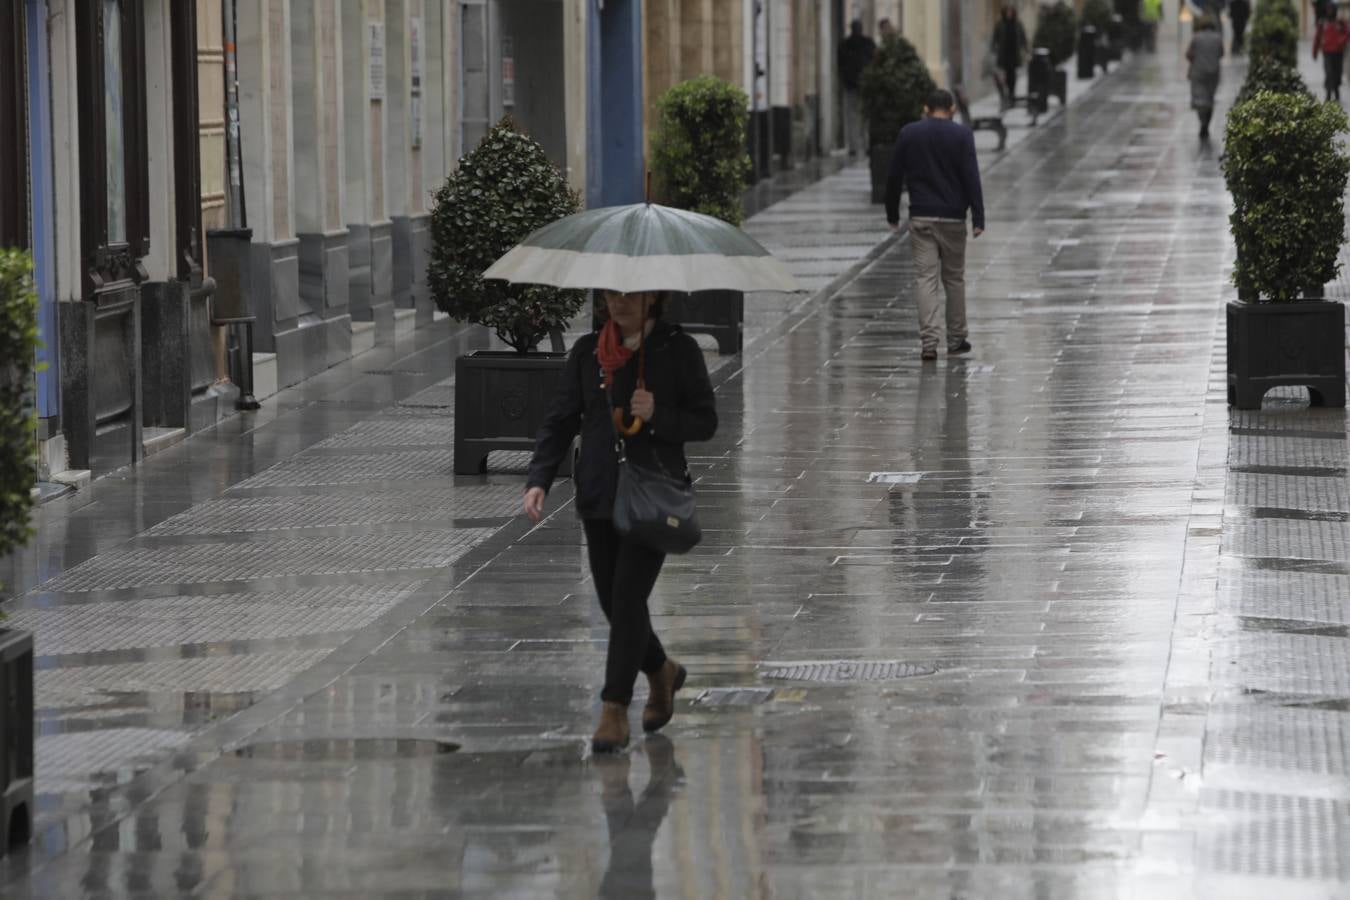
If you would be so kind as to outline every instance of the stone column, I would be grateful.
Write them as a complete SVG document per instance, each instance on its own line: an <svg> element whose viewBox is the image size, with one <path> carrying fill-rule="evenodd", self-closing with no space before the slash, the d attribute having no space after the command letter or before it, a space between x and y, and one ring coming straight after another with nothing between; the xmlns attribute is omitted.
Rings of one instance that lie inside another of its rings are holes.
<svg viewBox="0 0 1350 900"><path fill-rule="evenodd" d="M567 162L566 173L570 184L576 191L586 190L587 156L587 97L588 59L587 54L588 0L564 0L564 12L565 124L567 139Z"/></svg>
<svg viewBox="0 0 1350 900"><path fill-rule="evenodd" d="M385 102L387 95L387 44L384 0L341 3L345 60L343 72L346 112L345 124L347 200L344 217L349 231L350 307L354 319L374 322L374 333L380 340L394 338L394 309L391 297L392 257L392 226L386 213L385 154Z"/></svg>
<svg viewBox="0 0 1350 900"><path fill-rule="evenodd" d="M305 346L307 374L313 374L348 358L352 352L352 332L348 306L350 279L347 242L348 233L343 223L343 120L341 65L342 56L337 7L323 0L291 0L291 24L295 176L295 214L299 251L300 324L307 327Z"/></svg>
<svg viewBox="0 0 1350 900"><path fill-rule="evenodd" d="M293 216L293 155L292 140L290 7L288 0L239 0L237 37L243 172L249 226L254 232L250 265L252 312L258 319L254 330L255 350L277 353L279 388L302 380L305 370L299 327L299 246Z"/></svg>

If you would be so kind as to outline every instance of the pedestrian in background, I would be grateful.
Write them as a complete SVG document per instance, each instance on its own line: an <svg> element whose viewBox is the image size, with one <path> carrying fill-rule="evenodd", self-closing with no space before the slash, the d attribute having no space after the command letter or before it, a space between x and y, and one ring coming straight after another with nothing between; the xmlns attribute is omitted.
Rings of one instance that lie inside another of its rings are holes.
<svg viewBox="0 0 1350 900"><path fill-rule="evenodd" d="M895 26L889 18L883 18L878 21L878 34L883 42L888 36L899 35Z"/></svg>
<svg viewBox="0 0 1350 900"><path fill-rule="evenodd" d="M687 473L684 442L710 440L717 428L715 398L700 345L676 325L661 322L661 298L654 292L627 294L605 291L607 322L601 331L581 338L571 349L550 410L538 434L523 501L524 512L532 521L539 522L547 493L576 435L582 436L574 473L576 509L583 523L591 574L609 629L601 719L592 740L593 752L613 752L629 744L628 710L639 670L647 676L650 691L641 719L645 732L657 731L672 718L675 692L683 686L687 670L668 656L652 627L647 601L661 570L665 555L619 535L611 522L618 479L617 428L613 411L627 409L639 431L624 438L627 458L636 464L667 473Z"/></svg>
<svg viewBox="0 0 1350 900"><path fill-rule="evenodd" d="M1229 14L1232 31L1232 53L1236 55L1244 52L1245 32L1250 16L1251 8L1249 0L1230 0L1229 7Z"/></svg>
<svg viewBox="0 0 1350 900"><path fill-rule="evenodd" d="M960 355L971 351L966 314L964 271L967 233L966 216L970 210L974 238L982 235L985 224L983 198L973 134L969 128L952 120L955 99L948 90L938 89L924 103L924 118L902 128L892 155L886 188L885 205L888 224L894 232L899 229L899 203L902 190L909 189L910 237L917 274L917 291L922 361L936 360L941 329L942 303L939 288L945 289L948 356Z"/></svg>
<svg viewBox="0 0 1350 900"><path fill-rule="evenodd" d="M1345 18L1346 13L1343 11L1333 18L1323 19L1317 23L1312 52L1314 61L1321 52L1323 58L1325 77L1325 100L1338 100L1344 65L1344 55L1347 44L1350 44L1350 25Z"/></svg>
<svg viewBox="0 0 1350 900"><path fill-rule="evenodd" d="M872 60L876 49L875 41L863 34L862 20L853 20L850 26L850 35L841 44L838 50L838 69L843 91L843 107L846 145L850 156L856 156L860 150L866 150L860 90L862 72Z"/></svg>
<svg viewBox="0 0 1350 900"><path fill-rule="evenodd" d="M1216 94L1220 78L1220 65L1224 54L1223 41L1217 21L1213 15L1207 13L1196 20L1196 31L1186 51L1186 57L1189 63L1188 76L1191 87L1191 106L1196 111L1200 125L1199 137L1203 140L1209 139L1209 126L1213 113Z"/></svg>
<svg viewBox="0 0 1350 900"><path fill-rule="evenodd" d="M996 23L991 41L991 50L1003 79L1001 87L1003 109L1007 109L1015 105L1017 72L1029 50L1027 35L1014 7L1010 4L1005 4L1002 8L999 21Z"/></svg>
<svg viewBox="0 0 1350 900"><path fill-rule="evenodd" d="M1157 34L1162 12L1162 0L1143 0L1140 16L1143 29L1144 44L1149 53L1156 53Z"/></svg>

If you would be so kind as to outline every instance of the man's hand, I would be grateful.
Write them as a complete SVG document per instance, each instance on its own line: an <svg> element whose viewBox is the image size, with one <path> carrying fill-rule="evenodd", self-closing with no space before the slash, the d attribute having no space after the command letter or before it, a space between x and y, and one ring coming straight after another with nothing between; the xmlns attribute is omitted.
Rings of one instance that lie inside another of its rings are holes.
<svg viewBox="0 0 1350 900"><path fill-rule="evenodd" d="M897 222L893 223L888 223L889 230L894 233L898 233L900 229L900 224Z"/></svg>
<svg viewBox="0 0 1350 900"><path fill-rule="evenodd" d="M531 521L536 523L540 521L545 500L545 492L543 488L533 487L527 490L523 499L523 512Z"/></svg>
<svg viewBox="0 0 1350 900"><path fill-rule="evenodd" d="M984 232L984 228L973 228L973 237L977 238L981 236Z"/></svg>
<svg viewBox="0 0 1350 900"><path fill-rule="evenodd" d="M641 418L645 421L650 421L654 414L655 403L653 394L642 388L638 388L633 392L630 403L630 410L633 416Z"/></svg>

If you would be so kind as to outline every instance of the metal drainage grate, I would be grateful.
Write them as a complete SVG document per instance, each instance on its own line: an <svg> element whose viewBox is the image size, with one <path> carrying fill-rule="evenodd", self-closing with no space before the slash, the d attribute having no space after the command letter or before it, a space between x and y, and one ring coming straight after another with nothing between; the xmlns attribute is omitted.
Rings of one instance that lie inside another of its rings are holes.
<svg viewBox="0 0 1350 900"><path fill-rule="evenodd" d="M765 678L825 683L872 682L892 681L906 678L935 674L938 669L934 666L908 663L891 660L812 662L776 666L768 669L762 673Z"/></svg>
<svg viewBox="0 0 1350 900"><path fill-rule="evenodd" d="M365 370L363 374L382 376L424 376L432 374L426 371L395 369L373 369L369 370Z"/></svg>
<svg viewBox="0 0 1350 900"><path fill-rule="evenodd" d="M275 761L318 762L394 759L437 756L457 752L461 747L457 744L434 740L418 739L319 739L265 742L245 746L232 751L235 757Z"/></svg>

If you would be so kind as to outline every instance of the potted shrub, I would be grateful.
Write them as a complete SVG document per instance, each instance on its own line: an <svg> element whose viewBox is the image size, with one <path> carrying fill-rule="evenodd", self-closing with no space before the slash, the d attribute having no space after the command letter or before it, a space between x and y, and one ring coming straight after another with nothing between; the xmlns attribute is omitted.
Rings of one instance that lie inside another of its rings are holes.
<svg viewBox="0 0 1350 900"><path fill-rule="evenodd" d="M1253 61L1264 58L1271 58L1289 67L1297 67L1298 28L1296 16L1291 8L1281 2L1260 7L1252 25L1248 48L1249 55ZM1289 10L1290 15L1279 10Z"/></svg>
<svg viewBox="0 0 1350 900"><path fill-rule="evenodd" d="M0 250L0 559L24 544L32 532L29 523L35 478L32 382L37 344L37 302L32 280L32 261L27 253L15 250ZM5 627L0 611L0 854L30 838L33 806L33 641L30 633Z"/></svg>
<svg viewBox="0 0 1350 900"><path fill-rule="evenodd" d="M912 44L901 36L892 33L885 36L872 61L863 71L860 83L860 94L864 115L869 125L869 137L872 190L871 199L874 204L883 203L891 153L903 126L921 119L924 101L936 86L925 65Z"/></svg>
<svg viewBox="0 0 1350 900"><path fill-rule="evenodd" d="M1323 285L1335 279L1339 269L1337 259L1344 232L1344 195L1350 175L1350 157L1338 140L1350 127L1345 114L1336 103L1320 103L1306 92L1280 93L1262 90L1230 112L1226 124L1223 172L1235 205L1229 221L1238 252L1233 281L1250 301L1229 302L1227 309L1229 403L1243 409L1259 408L1266 390L1279 385L1307 385L1315 405L1345 406L1344 308L1323 298Z"/></svg>
<svg viewBox="0 0 1350 900"><path fill-rule="evenodd" d="M652 141L652 161L658 196L667 205L713 216L738 226L743 218L743 198L752 164L746 148L749 100L744 91L730 82L708 74L672 86L657 102L659 120ZM715 336L722 354L739 353L743 342L744 296L737 291L703 291L686 295L670 294L665 307L665 317L692 332Z"/></svg>
<svg viewBox="0 0 1350 900"><path fill-rule="evenodd" d="M1058 96L1062 104L1067 102L1067 72L1058 68L1074 55L1077 38L1078 22L1073 9L1063 0L1041 7L1032 43L1034 48L1044 48L1049 51L1050 61L1053 68L1050 93Z"/></svg>
<svg viewBox="0 0 1350 900"><path fill-rule="evenodd" d="M508 118L495 125L435 194L431 218L432 248L427 281L438 308L457 319L490 328L512 351L476 351L460 357L456 364L455 470L457 474L485 473L488 453L495 450L531 450L565 360L560 336L562 328L584 308L585 294L581 291L483 280L482 273L504 253L537 228L580 210L580 199L537 142L517 130ZM554 351L538 352L538 344L547 335L554 334Z"/></svg>
<svg viewBox="0 0 1350 900"><path fill-rule="evenodd" d="M1311 95L1305 83L1295 68L1285 65L1283 62L1268 56L1251 59L1246 77L1235 101L1234 107L1241 105L1261 91L1269 91L1277 93L1298 93Z"/></svg>

